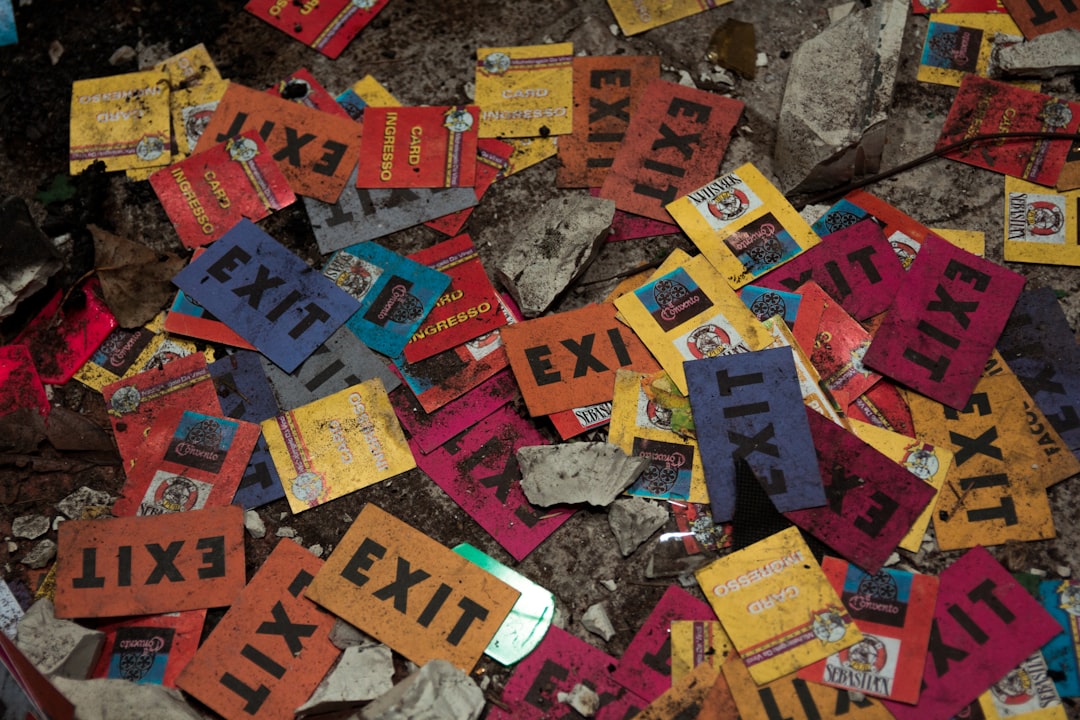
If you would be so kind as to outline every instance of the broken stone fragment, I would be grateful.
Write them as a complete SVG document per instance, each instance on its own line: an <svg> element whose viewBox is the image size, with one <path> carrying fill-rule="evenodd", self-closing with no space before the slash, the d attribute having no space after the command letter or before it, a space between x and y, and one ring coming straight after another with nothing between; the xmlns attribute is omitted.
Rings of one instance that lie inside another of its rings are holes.
<svg viewBox="0 0 1080 720"><path fill-rule="evenodd" d="M372 700L393 689L394 666L391 649L382 644L366 647L352 646L345 649L335 667L328 673L307 702L295 711L297 715L315 715L343 710L358 704Z"/></svg>
<svg viewBox="0 0 1080 720"><path fill-rule="evenodd" d="M585 717L594 717L599 708L600 702L599 695L593 690L582 684L578 683L572 689L569 693L561 692L557 693L557 700L568 705L581 715Z"/></svg>
<svg viewBox="0 0 1080 720"><path fill-rule="evenodd" d="M71 621L55 618L53 602L46 597L34 603L18 623L17 646L40 671L51 678L58 677L81 680L87 677L96 663L104 645L105 633L85 628Z"/></svg>
<svg viewBox="0 0 1080 720"><path fill-rule="evenodd" d="M39 569L43 568L47 565L55 558L57 550L57 546L55 542L48 539L37 542L31 549L20 561L23 565L33 569Z"/></svg>
<svg viewBox="0 0 1080 720"><path fill-rule="evenodd" d="M378 642L352 625L339 618L332 627L329 635L329 639L332 644L343 651L353 646L362 647L377 645Z"/></svg>
<svg viewBox="0 0 1080 720"><path fill-rule="evenodd" d="M115 499L104 491L97 491L85 486L82 486L59 502L56 507L61 512L69 519L80 519L85 509L92 506L110 506Z"/></svg>
<svg viewBox="0 0 1080 720"><path fill-rule="evenodd" d="M18 197L7 197L0 201L0 255L4 260L0 267L0 319L11 315L19 303L44 288L50 277L57 273L63 265L54 247L35 222L25 201Z"/></svg>
<svg viewBox="0 0 1080 720"><path fill-rule="evenodd" d="M483 693L470 676L447 661L436 659L430 661L403 681L365 707L360 716L364 720L476 720L483 711L485 702Z"/></svg>
<svg viewBox="0 0 1080 720"><path fill-rule="evenodd" d="M617 540L621 553L625 557L630 555L668 520L668 513L664 508L641 498L620 498L611 505L609 512L609 525Z"/></svg>
<svg viewBox="0 0 1080 720"><path fill-rule="evenodd" d="M990 76L994 78L1035 78L1047 80L1058 75L1080 71L1080 31L1071 27L1053 32L1041 35L1028 41L1016 42L1017 38L999 34L995 36L989 67Z"/></svg>
<svg viewBox="0 0 1080 720"><path fill-rule="evenodd" d="M104 679L78 680L58 677L51 679L54 685L75 707L75 717L79 720L143 720L150 718L157 720L200 720L204 717L187 704L178 690L154 684L137 684L123 679Z"/></svg>
<svg viewBox="0 0 1080 720"><path fill-rule="evenodd" d="M545 507L558 504L573 504L585 502L595 506L608 506L622 492L633 483L649 464L649 459L628 456L619 446L605 442L584 442L542 446L527 446L517 449L516 454L522 475L522 488L531 504Z"/></svg>
<svg viewBox="0 0 1080 720"><path fill-rule="evenodd" d="M775 170L782 192L805 193L841 186L856 177L879 171L909 3L905 0L880 0L839 20L800 46L792 58L778 123L775 151Z"/></svg>
<svg viewBox="0 0 1080 720"><path fill-rule="evenodd" d="M12 533L15 538L36 539L48 532L51 525L49 518L41 515L28 515L15 518L12 524Z"/></svg>
<svg viewBox="0 0 1080 720"><path fill-rule="evenodd" d="M256 539L260 539L265 537L267 530L264 522L257 511L248 509L244 513L244 525L249 534Z"/></svg>
<svg viewBox="0 0 1080 720"><path fill-rule="evenodd" d="M602 602L590 606L581 617L581 624L589 631L601 637L606 641L610 641L615 634L615 630L611 621Z"/></svg>
<svg viewBox="0 0 1080 720"><path fill-rule="evenodd" d="M532 213L520 219L516 228L514 241L504 257L496 263L495 274L510 292L525 318L536 317L548 309L559 295L590 266L605 241L614 215L615 206L613 201L582 194L559 196L536 208ZM491 227L484 235L482 244L505 246L505 227Z"/></svg>

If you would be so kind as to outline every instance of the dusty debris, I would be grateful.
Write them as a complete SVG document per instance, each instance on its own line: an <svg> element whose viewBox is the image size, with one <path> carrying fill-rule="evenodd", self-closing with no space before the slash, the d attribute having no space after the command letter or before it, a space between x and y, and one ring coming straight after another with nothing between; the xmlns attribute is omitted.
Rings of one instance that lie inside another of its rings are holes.
<svg viewBox="0 0 1080 720"><path fill-rule="evenodd" d="M609 525L617 540L623 557L630 555L655 532L665 525L669 517L668 512L663 507L642 498L620 498L611 504L609 512Z"/></svg>
<svg viewBox="0 0 1080 720"><path fill-rule="evenodd" d="M1056 76L1080 71L1080 29L1066 28L1017 43L1018 37L995 35L989 66L990 76L996 78L1033 78L1048 80Z"/></svg>
<svg viewBox="0 0 1080 720"><path fill-rule="evenodd" d="M375 699L393 688L394 667L391 649L380 644L373 646L351 646L345 649L336 666L326 675L309 700L295 711L298 716L317 715L342 710Z"/></svg>
<svg viewBox="0 0 1080 720"><path fill-rule="evenodd" d="M51 523L47 516L39 515L28 515L15 518L12 524L12 535L17 538L32 539L37 539L49 531Z"/></svg>
<svg viewBox="0 0 1080 720"><path fill-rule="evenodd" d="M24 565L33 569L38 569L46 567L56 556L57 546L55 542L49 539L44 539L35 544L31 549L20 561Z"/></svg>
<svg viewBox="0 0 1080 720"><path fill-rule="evenodd" d="M801 45L792 58L778 124L774 160L779 184L783 192L807 192L839 186L859 176L875 172L879 169L885 138L886 122L891 105L901 45L909 4L906 0L883 0L837 22Z"/></svg>
<svg viewBox="0 0 1080 720"><path fill-rule="evenodd" d="M556 696L559 702L567 704L576 712L585 717L594 717L600 706L600 697L595 691L578 682L569 693L559 692Z"/></svg>
<svg viewBox="0 0 1080 720"><path fill-rule="evenodd" d="M188 705L184 698L178 690L154 684L139 684L119 679L98 679L86 680L58 677L52 679L54 685L75 707L77 720L144 720L149 717L158 720L200 720L203 716Z"/></svg>
<svg viewBox="0 0 1080 720"><path fill-rule="evenodd" d="M360 716L364 720L476 720L484 709L485 701L483 693L471 677L447 661L435 659L430 661L403 681L365 707Z"/></svg>
<svg viewBox="0 0 1080 720"><path fill-rule="evenodd" d="M104 645L105 633L85 628L71 621L55 618L53 602L45 597L34 603L19 622L16 645L41 672L48 676L81 680L87 677L96 663Z"/></svg>
<svg viewBox="0 0 1080 720"><path fill-rule="evenodd" d="M22 301L44 288L49 279L62 268L62 262L48 238L38 227L32 217L25 201L18 197L9 197L0 201L0 253L5 259L0 269L0 319L9 316Z"/></svg>
<svg viewBox="0 0 1080 720"><path fill-rule="evenodd" d="M113 52L108 61L111 66L115 66L129 63L135 60L137 56L136 50L127 44L118 48Z"/></svg>
<svg viewBox="0 0 1080 720"><path fill-rule="evenodd" d="M497 276L507 288L525 317L530 319L543 313L570 284L584 273L595 258L607 236L615 210L614 201L578 194L558 197L543 204L530 215L518 216L513 232L516 241L494 269ZM507 229L501 226L492 226L483 236L485 242L504 244Z"/></svg>
<svg viewBox="0 0 1080 720"><path fill-rule="evenodd" d="M594 634L598 635L606 641L610 641L615 636L615 630L603 602L591 605L583 614L580 619L581 625Z"/></svg>
<svg viewBox="0 0 1080 720"><path fill-rule="evenodd" d="M649 464L649 459L628 456L619 446L606 442L587 442L559 445L519 447L516 454L522 474L522 488L531 503L545 507L558 504L588 503L595 506L608 506L622 492L633 483Z"/></svg>
<svg viewBox="0 0 1080 720"><path fill-rule="evenodd" d="M617 583L612 579L606 579L599 582L609 591L614 593L617 589Z"/></svg>
<svg viewBox="0 0 1080 720"><path fill-rule="evenodd" d="M244 517L244 522L245 528L253 538L258 539L264 538L267 532L265 524L258 512L254 510L245 510Z"/></svg>

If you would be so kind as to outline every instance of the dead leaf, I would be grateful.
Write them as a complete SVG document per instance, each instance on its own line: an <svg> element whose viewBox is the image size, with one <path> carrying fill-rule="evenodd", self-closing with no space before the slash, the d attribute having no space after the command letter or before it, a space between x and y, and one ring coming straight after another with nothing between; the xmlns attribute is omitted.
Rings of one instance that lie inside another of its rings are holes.
<svg viewBox="0 0 1080 720"><path fill-rule="evenodd" d="M156 251L140 243L131 241L91 225L88 229L94 237L96 272L100 280L105 301L123 328L137 328L154 318L172 299L177 290L170 281L186 264L185 260L174 254Z"/></svg>

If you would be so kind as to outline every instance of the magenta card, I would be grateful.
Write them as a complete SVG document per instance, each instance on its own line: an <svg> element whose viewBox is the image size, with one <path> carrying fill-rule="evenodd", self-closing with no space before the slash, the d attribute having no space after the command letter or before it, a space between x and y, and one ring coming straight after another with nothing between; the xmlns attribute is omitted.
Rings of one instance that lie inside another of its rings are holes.
<svg viewBox="0 0 1080 720"><path fill-rule="evenodd" d="M1026 281L1022 275L965 251L934 235L929 235L908 272L903 292L898 292L864 358L867 366L931 398L956 409L964 408Z"/></svg>
<svg viewBox="0 0 1080 720"><path fill-rule="evenodd" d="M492 706L487 716L488 720L553 720L582 717L568 704L558 701L559 692L568 693L579 683L588 687L599 695L599 706L595 716L599 720L619 720L636 716L646 706L646 702L611 679L609 670L616 662L615 658L553 625L536 649L517 665L503 689L502 706Z"/></svg>
<svg viewBox="0 0 1080 720"><path fill-rule="evenodd" d="M29 349L21 345L0 346L0 416L6 415L22 408L36 409L43 418L48 417L51 406L37 369L34 363Z"/></svg>
<svg viewBox="0 0 1080 720"><path fill-rule="evenodd" d="M825 543L833 550L869 574L876 574L935 494L934 488L851 433L815 411L806 408L818 460L818 466L828 501L825 506L785 513L787 518Z"/></svg>
<svg viewBox="0 0 1080 720"><path fill-rule="evenodd" d="M524 558L574 513L574 508L538 508L529 503L521 487L521 475L515 453L519 447L549 444L532 422L522 417L511 407L503 406L475 426L429 454L413 453L418 466L518 561Z"/></svg>
<svg viewBox="0 0 1080 720"><path fill-rule="evenodd" d="M425 411L408 385L402 384L389 395L394 410L403 428L410 436L414 445L426 454L477 423L517 396L517 385L511 370L507 367L465 394L430 413Z"/></svg>
<svg viewBox="0 0 1080 720"><path fill-rule="evenodd" d="M967 552L940 574L940 585L930 636L929 650L923 676L923 688L917 705L884 701L897 720L917 720L952 717L1017 666L1028 656L1061 631L1061 627L1031 594L983 547L976 547Z"/></svg>
<svg viewBox="0 0 1080 720"><path fill-rule="evenodd" d="M682 230L678 225L666 223L643 216L637 215L620 210L616 210L613 217L607 242L612 242L675 234L679 234ZM590 188L589 192L592 197L599 197L600 188Z"/></svg>
<svg viewBox="0 0 1080 720"><path fill-rule="evenodd" d="M767 288L794 292L805 282L812 279L849 314L861 321L885 311L892 302L905 275L904 268L878 223L869 218L831 234L819 244L757 279L754 284Z"/></svg>
<svg viewBox="0 0 1080 720"><path fill-rule="evenodd" d="M689 620L716 621L716 614L708 603L698 599L678 586L670 586L652 611L623 654L612 677L616 682L632 691L650 703L671 687L671 658L670 625L673 620Z"/></svg>

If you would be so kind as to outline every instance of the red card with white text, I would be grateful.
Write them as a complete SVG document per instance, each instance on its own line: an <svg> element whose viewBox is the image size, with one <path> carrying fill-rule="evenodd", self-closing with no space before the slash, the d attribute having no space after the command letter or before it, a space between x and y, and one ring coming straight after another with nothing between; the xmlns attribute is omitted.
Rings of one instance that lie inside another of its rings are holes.
<svg viewBox="0 0 1080 720"><path fill-rule="evenodd" d="M362 188L425 188L474 187L476 174L479 107L475 106L415 106L411 107L368 107L365 111L361 155L356 184Z"/></svg>

